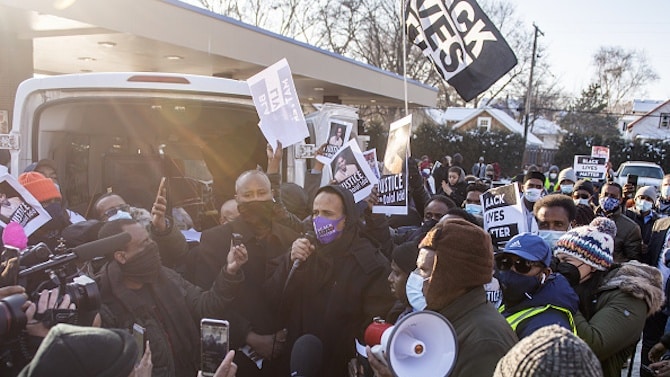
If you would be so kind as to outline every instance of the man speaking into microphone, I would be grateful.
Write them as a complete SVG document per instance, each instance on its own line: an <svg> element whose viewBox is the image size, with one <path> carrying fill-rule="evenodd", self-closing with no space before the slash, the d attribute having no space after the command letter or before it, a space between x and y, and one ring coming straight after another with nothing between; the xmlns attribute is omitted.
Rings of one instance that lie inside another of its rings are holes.
<svg viewBox="0 0 670 377"><path fill-rule="evenodd" d="M355 206L353 195L347 190L335 185L321 187L314 198L311 227L316 239L311 242L308 237L301 237L293 242L290 255L282 256L275 260L278 264L267 283L267 288L275 291L272 296L279 300L280 315L288 331L288 341L291 346L303 334L314 334L323 343L323 361L318 375L326 377L333 376L339 377L347 374L347 362L355 356L355 338L362 339L364 330L375 316L384 316L394 303L386 281L390 268L389 263L370 239L364 237L359 213Z"/></svg>

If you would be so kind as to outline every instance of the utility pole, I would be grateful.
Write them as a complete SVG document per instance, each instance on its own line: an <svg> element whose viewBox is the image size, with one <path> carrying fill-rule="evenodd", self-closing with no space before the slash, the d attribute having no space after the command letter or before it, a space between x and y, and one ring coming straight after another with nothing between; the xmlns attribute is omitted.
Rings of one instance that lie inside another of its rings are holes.
<svg viewBox="0 0 670 377"><path fill-rule="evenodd" d="M530 71L525 102L525 108L523 144L522 163L522 168L525 161L525 157L529 124L529 119L531 108L531 103L534 69L536 57L537 43L538 36L540 35L544 36L544 34L535 23L533 23L534 31L534 37L532 51Z"/></svg>

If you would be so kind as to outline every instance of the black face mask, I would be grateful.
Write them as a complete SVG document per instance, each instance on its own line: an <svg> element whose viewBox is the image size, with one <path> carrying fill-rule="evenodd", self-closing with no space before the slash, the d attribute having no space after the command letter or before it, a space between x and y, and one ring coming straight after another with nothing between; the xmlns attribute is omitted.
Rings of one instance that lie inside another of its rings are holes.
<svg viewBox="0 0 670 377"><path fill-rule="evenodd" d="M71 224L60 202L54 202L45 206L44 208L51 218L47 223L42 226L43 229L50 230L60 230Z"/></svg>
<svg viewBox="0 0 670 377"><path fill-rule="evenodd" d="M146 284L155 283L159 275L162 266L157 244L153 242L130 259L124 264L120 264L120 268L125 278L128 278L135 281Z"/></svg>
<svg viewBox="0 0 670 377"><path fill-rule="evenodd" d="M564 262L559 262L557 266L557 270L556 271L565 277L572 287L578 286L581 279L580 273L578 267L577 267L570 263Z"/></svg>
<svg viewBox="0 0 670 377"><path fill-rule="evenodd" d="M427 220L425 220L422 224L421 229L427 231L431 230L438 222L438 221L432 218L431 218Z"/></svg>
<svg viewBox="0 0 670 377"><path fill-rule="evenodd" d="M238 203L238 211L242 220L252 225L261 226L268 226L271 224L274 203L271 199L266 201L257 201Z"/></svg>

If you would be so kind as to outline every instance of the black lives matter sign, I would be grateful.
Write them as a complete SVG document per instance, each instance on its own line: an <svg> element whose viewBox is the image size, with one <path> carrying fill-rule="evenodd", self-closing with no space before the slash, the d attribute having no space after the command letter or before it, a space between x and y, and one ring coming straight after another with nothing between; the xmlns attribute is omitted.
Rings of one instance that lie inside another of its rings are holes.
<svg viewBox="0 0 670 377"><path fill-rule="evenodd" d="M459 94L465 101L469 101L487 89L517 64L516 56L495 26L474 0L449 1L443 0L408 0L405 9L405 17L408 39L422 50L424 55L431 61L438 72Z"/></svg>
<svg viewBox="0 0 670 377"><path fill-rule="evenodd" d="M603 157L595 157L583 155L575 155L573 167L577 179L586 179L594 181L601 181L605 179L607 170L606 165L607 159Z"/></svg>
<svg viewBox="0 0 670 377"><path fill-rule="evenodd" d="M484 228L491 236L494 244L503 247L510 238L522 232L526 231L525 226L526 223L519 192L518 184L514 183L509 185L493 188L483 193L480 199L483 210Z"/></svg>

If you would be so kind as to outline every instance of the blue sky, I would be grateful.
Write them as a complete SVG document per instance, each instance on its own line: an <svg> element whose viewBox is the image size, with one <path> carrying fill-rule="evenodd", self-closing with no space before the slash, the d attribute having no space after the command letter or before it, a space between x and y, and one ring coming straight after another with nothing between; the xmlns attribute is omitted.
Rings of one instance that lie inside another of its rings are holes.
<svg viewBox="0 0 670 377"><path fill-rule="evenodd" d="M644 51L650 63L660 77L658 81L648 87L646 99L670 100L670 9L670 0L638 0L634 1L612 0L564 0L560 1L536 0L507 0L516 5L517 15L527 24L531 34L533 21L546 35L538 40L546 49L546 54L540 58L548 60L553 74L558 77L565 90L576 96L593 78L592 57L600 46L621 46L627 49L635 49Z"/></svg>

